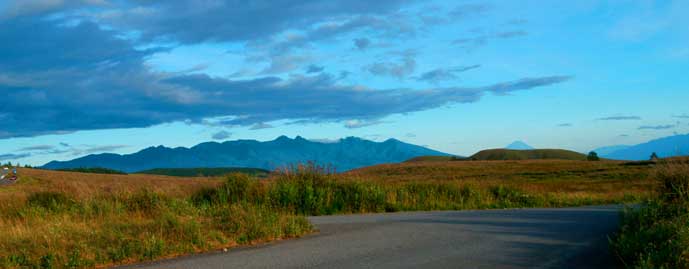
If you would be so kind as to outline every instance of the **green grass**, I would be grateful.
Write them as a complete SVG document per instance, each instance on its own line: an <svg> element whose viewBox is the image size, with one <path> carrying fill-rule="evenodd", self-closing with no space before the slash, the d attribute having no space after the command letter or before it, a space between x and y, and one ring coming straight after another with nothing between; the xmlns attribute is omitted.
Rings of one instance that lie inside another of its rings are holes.
<svg viewBox="0 0 689 269"><path fill-rule="evenodd" d="M74 172L86 173L103 174L115 174L126 175L127 173L117 170L107 168L93 167L91 168L73 168L57 169L57 171Z"/></svg>
<svg viewBox="0 0 689 269"><path fill-rule="evenodd" d="M264 177L268 175L270 171L256 168L157 168L155 169L146 170L142 171L136 173L140 174L163 175L171 176L186 177L194 177L198 176L207 177L221 176L233 173L243 173L259 177Z"/></svg>
<svg viewBox="0 0 689 269"><path fill-rule="evenodd" d="M637 209L629 209L624 213L620 230L617 235L610 240L611 248L617 255L627 268L659 268L676 269L689 268L689 160L674 159L660 162L656 169L655 176L659 182L658 196L650 200Z"/></svg>

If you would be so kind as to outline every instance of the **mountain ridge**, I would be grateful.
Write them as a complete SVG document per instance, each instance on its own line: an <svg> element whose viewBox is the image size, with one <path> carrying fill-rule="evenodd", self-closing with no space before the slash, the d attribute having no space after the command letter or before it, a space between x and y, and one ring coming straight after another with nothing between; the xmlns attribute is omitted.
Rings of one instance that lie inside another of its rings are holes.
<svg viewBox="0 0 689 269"><path fill-rule="evenodd" d="M312 161L325 165L331 165L339 171L345 171L360 167L384 163L399 162L415 157L427 155L449 156L449 154L404 142L391 138L381 142L376 142L356 137L349 137L343 138L334 143L325 143L308 140L300 136L292 139L286 136L280 136L271 141L241 140L235 140L220 142L203 142L188 148L180 147L171 148L160 145L148 147L131 154L119 154L109 153L93 154L67 161L51 161L41 167L48 169L57 169L87 167L100 167L130 172L159 168L233 167L246 167L266 169L270 170L294 164Z"/></svg>
<svg viewBox="0 0 689 269"><path fill-rule="evenodd" d="M648 160L653 152L657 153L658 156L662 158L685 155L689 155L689 134L684 134L682 135L676 135L654 139L643 143L631 146L605 154L599 154L601 157L620 160Z"/></svg>

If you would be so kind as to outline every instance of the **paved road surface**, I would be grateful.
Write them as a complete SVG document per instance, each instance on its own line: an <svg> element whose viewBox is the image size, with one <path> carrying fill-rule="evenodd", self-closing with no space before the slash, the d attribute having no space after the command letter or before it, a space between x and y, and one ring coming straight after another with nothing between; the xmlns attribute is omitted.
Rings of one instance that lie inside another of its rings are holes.
<svg viewBox="0 0 689 269"><path fill-rule="evenodd" d="M607 235L615 231L621 206L600 206L562 209L534 209L403 213L315 217L310 218L321 233L300 239L253 247L242 248L223 253L213 253L176 259L140 266L135 268L615 268L615 263L607 248Z"/></svg>

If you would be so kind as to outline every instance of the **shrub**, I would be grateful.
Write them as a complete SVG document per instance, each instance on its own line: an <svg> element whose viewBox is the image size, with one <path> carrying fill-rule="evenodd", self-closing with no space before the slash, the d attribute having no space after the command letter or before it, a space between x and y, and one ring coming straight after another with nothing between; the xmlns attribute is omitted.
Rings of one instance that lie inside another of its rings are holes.
<svg viewBox="0 0 689 269"><path fill-rule="evenodd" d="M59 211L64 210L74 205L75 205L75 201L64 193L60 192L52 192L49 191L45 192L39 192L31 194L27 199L27 203L29 206L43 208L49 211Z"/></svg>
<svg viewBox="0 0 689 269"><path fill-rule="evenodd" d="M658 197L643 205L640 209L626 211L623 216L620 230L610 241L611 248L628 268L689 268L689 165L676 161L664 161L657 166L654 175L660 183L658 189Z"/></svg>

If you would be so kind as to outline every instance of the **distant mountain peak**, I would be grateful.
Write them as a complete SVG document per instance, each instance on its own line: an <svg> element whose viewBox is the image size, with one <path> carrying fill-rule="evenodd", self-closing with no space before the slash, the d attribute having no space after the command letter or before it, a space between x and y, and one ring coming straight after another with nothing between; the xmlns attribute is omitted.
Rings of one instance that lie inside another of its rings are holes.
<svg viewBox="0 0 689 269"><path fill-rule="evenodd" d="M505 147L505 149L518 150L530 150L534 149L534 148L522 141L516 141L512 143Z"/></svg>

